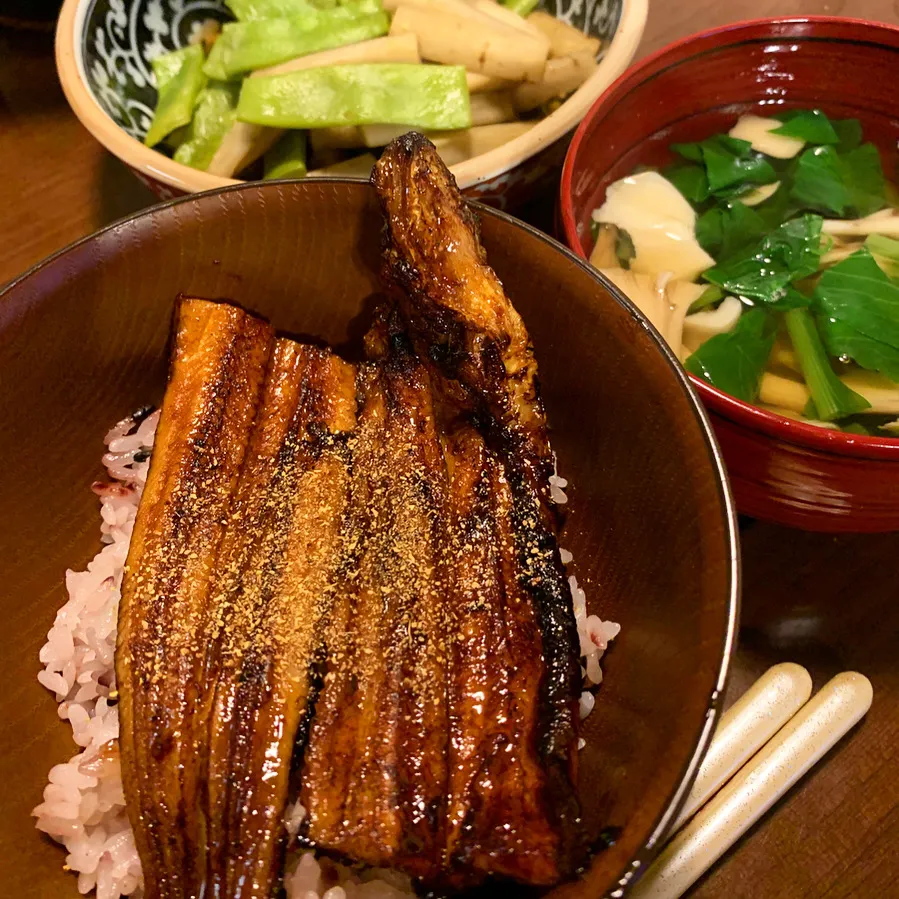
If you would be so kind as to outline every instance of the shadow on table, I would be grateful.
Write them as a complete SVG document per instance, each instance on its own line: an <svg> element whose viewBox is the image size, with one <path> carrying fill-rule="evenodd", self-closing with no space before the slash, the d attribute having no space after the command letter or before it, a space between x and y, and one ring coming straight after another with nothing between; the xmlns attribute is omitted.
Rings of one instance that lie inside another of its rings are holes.
<svg viewBox="0 0 899 899"><path fill-rule="evenodd" d="M103 156L98 179L99 201L99 226L103 227L119 219L130 216L158 202L158 198L134 176L123 163L108 152Z"/></svg>
<svg viewBox="0 0 899 899"><path fill-rule="evenodd" d="M896 662L896 636L899 632L899 605L896 601L894 560L899 552L899 534L862 535L833 535L809 533L757 522L741 531L743 554L743 587L741 648L762 665L786 659L794 660L808 666L818 686L841 669L856 669L873 678L883 674L892 680L899 672Z"/></svg>

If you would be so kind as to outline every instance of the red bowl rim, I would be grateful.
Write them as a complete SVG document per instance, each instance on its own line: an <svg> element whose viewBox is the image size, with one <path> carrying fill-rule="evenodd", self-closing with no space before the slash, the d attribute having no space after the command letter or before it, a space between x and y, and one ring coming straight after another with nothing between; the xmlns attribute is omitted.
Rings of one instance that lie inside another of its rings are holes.
<svg viewBox="0 0 899 899"><path fill-rule="evenodd" d="M574 162L587 131L600 109L625 89L630 90L641 82L647 69L677 50L701 40L718 37L736 37L744 30L789 25L839 25L866 31L891 34L899 44L899 26L869 19L822 15L767 17L737 21L694 33L671 42L641 59L616 80L595 102L578 127L567 151L560 182L559 210L564 239L573 252L582 258L588 259L578 236L572 200L572 184L574 176ZM899 458L899 439L849 434L816 426L782 416L728 395L690 373L690 381L710 410L746 427L792 444L828 453L863 458ZM721 41L721 46L731 41Z"/></svg>

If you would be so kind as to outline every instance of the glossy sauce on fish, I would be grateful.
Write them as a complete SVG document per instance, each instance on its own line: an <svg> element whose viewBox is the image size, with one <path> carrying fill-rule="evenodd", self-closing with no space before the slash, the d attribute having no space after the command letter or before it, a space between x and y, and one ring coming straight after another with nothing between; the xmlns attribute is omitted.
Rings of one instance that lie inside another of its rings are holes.
<svg viewBox="0 0 899 899"><path fill-rule="evenodd" d="M547 486L553 463L528 332L484 258L473 218L431 144L411 134L387 148L372 177L385 214L385 280L391 292L366 338L366 361L354 366L328 351L276 336L270 325L230 305L184 298L178 308L171 374L146 488L136 523L123 588L117 661L126 796L150 899L260 899L277 895L286 843L285 809L298 796L306 812L300 838L336 857L404 870L429 888L459 889L495 876L546 886L569 876L584 857L575 787L579 673L576 625L556 539L559 525Z"/></svg>

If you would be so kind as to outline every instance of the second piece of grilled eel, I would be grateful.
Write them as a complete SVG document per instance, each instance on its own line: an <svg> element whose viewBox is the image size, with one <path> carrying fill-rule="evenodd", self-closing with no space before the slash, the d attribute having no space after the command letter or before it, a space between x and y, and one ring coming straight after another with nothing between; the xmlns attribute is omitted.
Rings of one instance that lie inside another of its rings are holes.
<svg viewBox="0 0 899 899"><path fill-rule="evenodd" d="M450 674L453 720L451 755L474 773L465 776L456 765L450 815L446 865L457 883L491 872L533 883L550 884L571 873L584 856L575 786L580 679L577 632L567 581L557 546L558 519L549 495L549 479L554 467L538 385L536 363L527 331L486 259L474 218L433 146L421 135L409 134L395 140L384 152L371 174L385 217L385 280L393 285L403 322L421 359L427 361L443 427L449 437L470 427L483 437L483 449L472 439L451 449L456 527L469 528L473 516L484 521L485 531L471 530L483 560L474 583L460 582L462 639L457 641ZM482 675L485 695L508 689L514 714L504 734L458 705L469 702ZM498 739L507 740L514 761L501 780L486 775ZM490 615L503 623L506 643L491 650L487 634L480 643L475 632L490 625ZM477 611L472 595L494 605L489 615ZM495 663L497 654L505 653L506 674ZM485 490L490 494L486 506L474 493ZM466 465L476 469L463 476Z"/></svg>

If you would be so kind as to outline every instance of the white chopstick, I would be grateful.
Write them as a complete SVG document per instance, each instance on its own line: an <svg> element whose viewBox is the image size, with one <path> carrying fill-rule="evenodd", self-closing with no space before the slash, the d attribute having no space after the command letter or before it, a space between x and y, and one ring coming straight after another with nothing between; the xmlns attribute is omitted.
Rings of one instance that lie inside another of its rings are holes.
<svg viewBox="0 0 899 899"><path fill-rule="evenodd" d="M805 668L793 663L782 663L769 668L722 717L711 744L698 773L692 789L672 830L676 832L734 774L763 746L767 743L808 700L812 689L812 680Z"/></svg>
<svg viewBox="0 0 899 899"><path fill-rule="evenodd" d="M873 692L869 680L856 672L844 672L831 680L778 731L768 742L699 812L680 832L676 833L631 892L630 899L677 899L750 827L854 726L870 708Z"/></svg>

